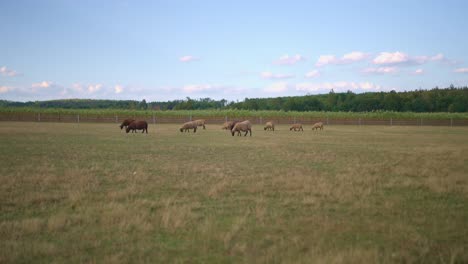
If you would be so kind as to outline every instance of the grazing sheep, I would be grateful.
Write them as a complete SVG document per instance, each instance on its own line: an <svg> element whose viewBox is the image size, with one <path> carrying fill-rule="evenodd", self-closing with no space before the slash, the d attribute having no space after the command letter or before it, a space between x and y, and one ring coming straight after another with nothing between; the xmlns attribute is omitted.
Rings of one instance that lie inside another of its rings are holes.
<svg viewBox="0 0 468 264"><path fill-rule="evenodd" d="M246 120L242 122L237 122L234 126L231 131L233 137L236 131L240 137L241 134L241 130L243 133L245 130L245 135L243 136L246 136L248 132L250 132L250 136L252 135L251 128L251 124L249 120Z"/></svg>
<svg viewBox="0 0 468 264"><path fill-rule="evenodd" d="M323 130L323 123L321 122L317 122L319 123L315 123L312 127L312 131L313 130L317 129L318 131L318 129Z"/></svg>
<svg viewBox="0 0 468 264"><path fill-rule="evenodd" d="M267 122L264 128L264 130L270 130L274 131L274 127L275 127L273 122L271 121L269 122Z"/></svg>
<svg viewBox="0 0 468 264"><path fill-rule="evenodd" d="M128 125L126 129L126 133L128 133L131 129L133 134L137 130L142 130L142 134L143 133L146 131L147 134L148 132L148 125L146 121L133 121Z"/></svg>
<svg viewBox="0 0 468 264"><path fill-rule="evenodd" d="M293 124L290 129L291 132L291 130L298 131L303 131L302 124L298 123L294 124Z"/></svg>
<svg viewBox="0 0 468 264"><path fill-rule="evenodd" d="M133 119L125 119L120 126L121 131L125 126L126 129L128 125L134 121L136 120Z"/></svg>
<svg viewBox="0 0 468 264"><path fill-rule="evenodd" d="M233 121L230 121L223 123L222 128L224 130L228 130L230 126L231 126Z"/></svg>
<svg viewBox="0 0 468 264"><path fill-rule="evenodd" d="M204 130L205 128L206 130L205 125L205 120L203 119L200 119L192 121L198 124L196 125L198 126L202 126Z"/></svg>
<svg viewBox="0 0 468 264"><path fill-rule="evenodd" d="M180 129L180 132L189 132L191 128L192 129L195 134L198 126L198 125L199 124L194 121L190 121L185 123L184 123Z"/></svg>
<svg viewBox="0 0 468 264"><path fill-rule="evenodd" d="M231 131L233 127L234 127L236 123L241 122L239 121L227 121L229 122L225 122L223 125L222 129L225 129Z"/></svg>

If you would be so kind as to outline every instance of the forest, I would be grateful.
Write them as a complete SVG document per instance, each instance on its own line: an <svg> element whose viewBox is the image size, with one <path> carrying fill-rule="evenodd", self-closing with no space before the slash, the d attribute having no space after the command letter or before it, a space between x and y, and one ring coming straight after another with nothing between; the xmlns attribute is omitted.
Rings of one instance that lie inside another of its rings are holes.
<svg viewBox="0 0 468 264"><path fill-rule="evenodd" d="M304 112L309 111L350 112L390 111L397 112L468 112L468 87L456 87L452 85L447 88L434 88L430 90L420 90L399 92L395 91L383 92L356 93L349 91L342 93L337 93L332 90L327 94L297 96L266 98L246 98L241 101L216 100L209 98L194 99L189 97L184 99L160 102L147 102L144 98L140 101L132 100L105 100L83 99L69 99L42 101L16 102L0 100L0 107L58 108L65 109L115 109L138 110L207 110L212 109L225 110L229 109L246 110L267 110Z"/></svg>

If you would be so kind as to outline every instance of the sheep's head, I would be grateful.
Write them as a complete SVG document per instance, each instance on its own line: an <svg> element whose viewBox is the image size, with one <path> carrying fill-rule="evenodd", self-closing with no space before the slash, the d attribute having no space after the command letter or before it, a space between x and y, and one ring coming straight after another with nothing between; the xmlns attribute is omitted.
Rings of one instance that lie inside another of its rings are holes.
<svg viewBox="0 0 468 264"><path fill-rule="evenodd" d="M180 130L180 132L183 132L183 127L181 127Z"/></svg>
<svg viewBox="0 0 468 264"><path fill-rule="evenodd" d="M122 130L123 129L123 125L120 125L120 129Z"/></svg>

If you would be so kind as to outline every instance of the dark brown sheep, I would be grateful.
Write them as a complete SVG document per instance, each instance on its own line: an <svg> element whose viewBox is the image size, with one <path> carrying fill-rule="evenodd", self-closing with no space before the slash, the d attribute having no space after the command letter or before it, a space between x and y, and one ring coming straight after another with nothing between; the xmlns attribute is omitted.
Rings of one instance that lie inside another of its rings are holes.
<svg viewBox="0 0 468 264"><path fill-rule="evenodd" d="M145 121L134 121L128 125L126 129L126 133L127 133L131 130L133 134L135 132L136 134L136 130L142 130L142 134L143 133L146 131L147 134L148 132L148 123Z"/></svg>
<svg viewBox="0 0 468 264"><path fill-rule="evenodd" d="M251 124L249 120L244 120L246 121L236 123L232 129L231 132L233 137L236 131L237 132L238 132L239 137L241 135L241 131L246 133L243 135L246 136L248 132L250 132L250 136L252 135L251 126Z"/></svg>
<svg viewBox="0 0 468 264"><path fill-rule="evenodd" d="M128 125L134 121L136 120L132 119L125 119L120 126L120 129L122 129L125 127L126 129Z"/></svg>
<svg viewBox="0 0 468 264"><path fill-rule="evenodd" d="M303 131L302 124L298 123L297 124L293 124L290 129L291 132L291 130L298 131Z"/></svg>

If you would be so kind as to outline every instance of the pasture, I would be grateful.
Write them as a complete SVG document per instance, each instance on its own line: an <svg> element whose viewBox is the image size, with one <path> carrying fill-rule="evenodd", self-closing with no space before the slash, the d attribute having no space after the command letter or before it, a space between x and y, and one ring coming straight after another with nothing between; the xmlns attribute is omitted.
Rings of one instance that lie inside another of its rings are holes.
<svg viewBox="0 0 468 264"><path fill-rule="evenodd" d="M0 263L101 262L164 263L170 262L209 263L416 263L468 263L468 127L325 126L323 131L313 131L306 124L303 132L290 131L287 125L276 126L274 132L263 130L264 125L253 124L252 137L232 136L219 125L207 125L206 130L198 129L196 133L179 133L179 125L149 125L147 134L127 134L115 124L5 122L0 122Z"/></svg>

